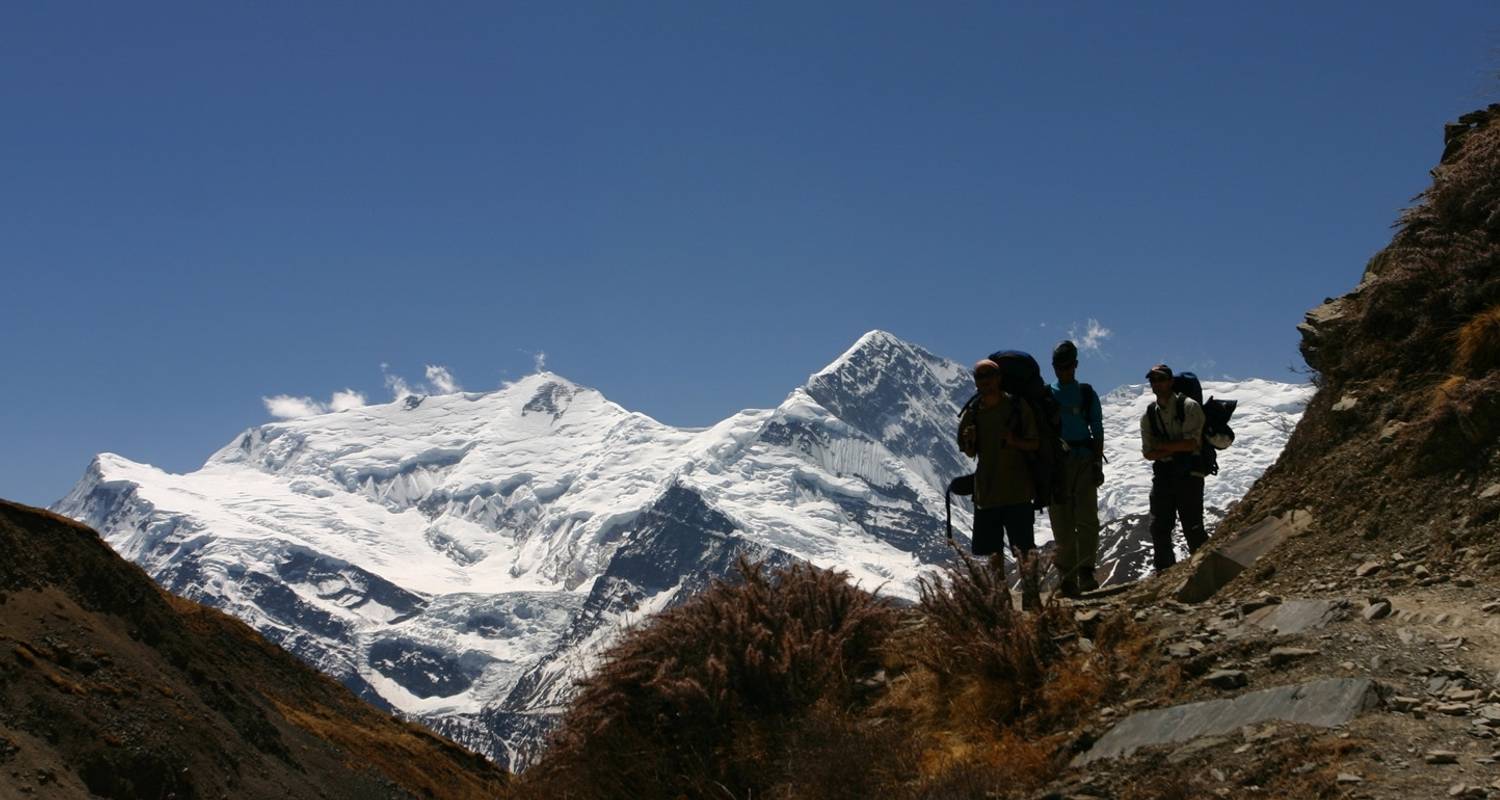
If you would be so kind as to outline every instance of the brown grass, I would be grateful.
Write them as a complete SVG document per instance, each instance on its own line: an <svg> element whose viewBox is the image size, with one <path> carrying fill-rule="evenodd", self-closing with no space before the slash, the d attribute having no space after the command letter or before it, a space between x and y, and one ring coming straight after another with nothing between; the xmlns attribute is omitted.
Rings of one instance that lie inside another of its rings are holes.
<svg viewBox="0 0 1500 800"><path fill-rule="evenodd" d="M1455 355L1455 367L1462 374L1470 377L1479 378L1500 367L1500 304L1477 314L1459 330Z"/></svg>
<svg viewBox="0 0 1500 800"><path fill-rule="evenodd" d="M879 648L894 627L895 614L887 603L849 584L844 574L797 565L768 577L759 565L740 562L741 583L720 582L681 607L662 613L626 636L607 653L599 670L585 681L546 757L527 773L527 790L538 796L606 797L761 796L801 784L809 747L826 774L874 781L895 759L880 750L889 737L866 734L846 712L861 705L868 691L859 684L879 669Z"/></svg>
<svg viewBox="0 0 1500 800"><path fill-rule="evenodd" d="M1078 629L1068 608L1051 602L1035 615L1016 610L1004 583L988 566L961 555L942 577L922 581L919 611L925 624L900 643L918 667L901 692L894 692L890 702L907 708L913 720L915 741L922 750L921 779L941 786L978 770L1004 787L1035 788L1056 777L1067 764L1066 732L1109 697L1127 688L1120 675L1137 675L1136 684L1145 681L1150 670L1138 669L1150 655L1149 639L1122 617L1111 617L1089 632ZM1091 652L1076 644L1085 633L1093 634Z"/></svg>
<svg viewBox="0 0 1500 800"><path fill-rule="evenodd" d="M433 758L441 747L454 747L419 726L388 720L386 724L350 725L347 711L334 710L318 704L293 706L272 699L277 711L288 721L345 751L348 765L353 770L374 769L416 796L460 800L494 800L498 787L483 770L463 770L452 759Z"/></svg>
<svg viewBox="0 0 1500 800"><path fill-rule="evenodd" d="M1438 413L1445 407L1450 406L1468 381L1468 377L1461 375L1454 375L1448 377L1433 389L1429 406L1429 412Z"/></svg>

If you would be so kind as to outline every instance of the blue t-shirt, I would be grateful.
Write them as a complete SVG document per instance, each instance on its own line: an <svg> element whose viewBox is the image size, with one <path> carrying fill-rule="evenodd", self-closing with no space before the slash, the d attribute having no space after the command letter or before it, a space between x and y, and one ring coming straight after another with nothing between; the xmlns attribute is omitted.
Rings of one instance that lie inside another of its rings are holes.
<svg viewBox="0 0 1500 800"><path fill-rule="evenodd" d="M1064 440L1072 442L1094 439L1103 441L1102 412L1097 392L1093 393L1085 422L1085 413L1081 383L1075 382L1054 385L1050 388L1061 409L1061 435Z"/></svg>

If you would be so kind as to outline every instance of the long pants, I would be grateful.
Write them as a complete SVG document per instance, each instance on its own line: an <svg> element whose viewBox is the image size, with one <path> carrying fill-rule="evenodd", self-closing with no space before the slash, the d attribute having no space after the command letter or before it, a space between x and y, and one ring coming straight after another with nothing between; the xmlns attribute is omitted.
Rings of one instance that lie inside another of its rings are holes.
<svg viewBox="0 0 1500 800"><path fill-rule="evenodd" d="M1177 563L1172 540L1172 532L1176 523L1180 521L1189 552L1194 552L1207 541L1203 518L1204 478L1192 475L1169 462L1158 462L1154 467L1150 504L1151 518L1150 529L1153 546L1153 563L1158 571Z"/></svg>
<svg viewBox="0 0 1500 800"><path fill-rule="evenodd" d="M1098 548L1100 527L1096 486L1094 481L1095 458L1092 454L1088 457L1069 456L1064 460L1062 491L1056 504L1049 506L1048 511L1056 544L1056 565L1063 580L1076 580L1084 570L1093 568Z"/></svg>

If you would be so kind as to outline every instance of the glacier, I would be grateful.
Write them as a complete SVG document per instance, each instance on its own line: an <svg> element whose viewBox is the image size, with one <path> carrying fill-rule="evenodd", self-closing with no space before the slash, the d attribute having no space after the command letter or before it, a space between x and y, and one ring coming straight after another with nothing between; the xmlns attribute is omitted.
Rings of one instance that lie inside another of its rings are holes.
<svg viewBox="0 0 1500 800"><path fill-rule="evenodd" d="M621 631L731 573L738 558L841 569L862 586L906 601L915 598L917 577L952 557L944 532L943 492L949 478L973 470L953 441L954 422L973 389L966 367L881 331L871 331L772 409L745 410L705 429L678 429L612 403L597 391L543 371L493 391L405 396L393 402L260 425L243 432L192 473L174 474L112 454L99 454L54 510L96 528L110 545L173 593L225 610L382 708L418 720L515 770L531 761L578 680ZM1102 396L1109 463L1100 496L1104 533L1100 563L1114 583L1149 571L1149 541L1143 538L1151 472L1139 456L1139 419L1150 399L1144 386L1123 386ZM1209 482L1206 500L1214 520L1275 460L1313 391L1308 385L1251 380L1204 383L1205 393L1238 400L1236 445L1221 454L1221 474ZM966 548L970 509L963 501L953 508L957 543ZM1051 538L1045 515L1038 516L1039 541Z"/></svg>

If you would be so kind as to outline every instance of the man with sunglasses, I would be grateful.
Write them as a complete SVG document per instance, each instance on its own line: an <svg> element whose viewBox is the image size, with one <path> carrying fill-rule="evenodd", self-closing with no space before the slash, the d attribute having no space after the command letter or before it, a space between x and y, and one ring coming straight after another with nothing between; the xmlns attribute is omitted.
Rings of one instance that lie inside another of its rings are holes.
<svg viewBox="0 0 1500 800"><path fill-rule="evenodd" d="M1038 450L1040 443L1036 419L1031 407L1003 391L1000 366L986 358L975 365L973 373L979 401L964 412L959 425L959 445L965 454L978 459L975 475L973 552L977 556L989 556L991 567L1004 577L1004 547L1007 539L1021 568L1023 609L1040 608L1040 599L1035 564L1032 498L1035 494L1024 452Z"/></svg>
<svg viewBox="0 0 1500 800"><path fill-rule="evenodd" d="M1153 476L1150 496L1151 532L1155 570L1161 571L1177 563L1171 535L1176 522L1180 521L1189 551L1194 552L1206 542L1203 506L1205 477L1195 473L1197 455L1201 447L1205 417L1201 405L1191 398L1174 391L1172 370L1164 364L1157 364L1146 375L1155 398L1141 420L1143 456L1152 462Z"/></svg>

